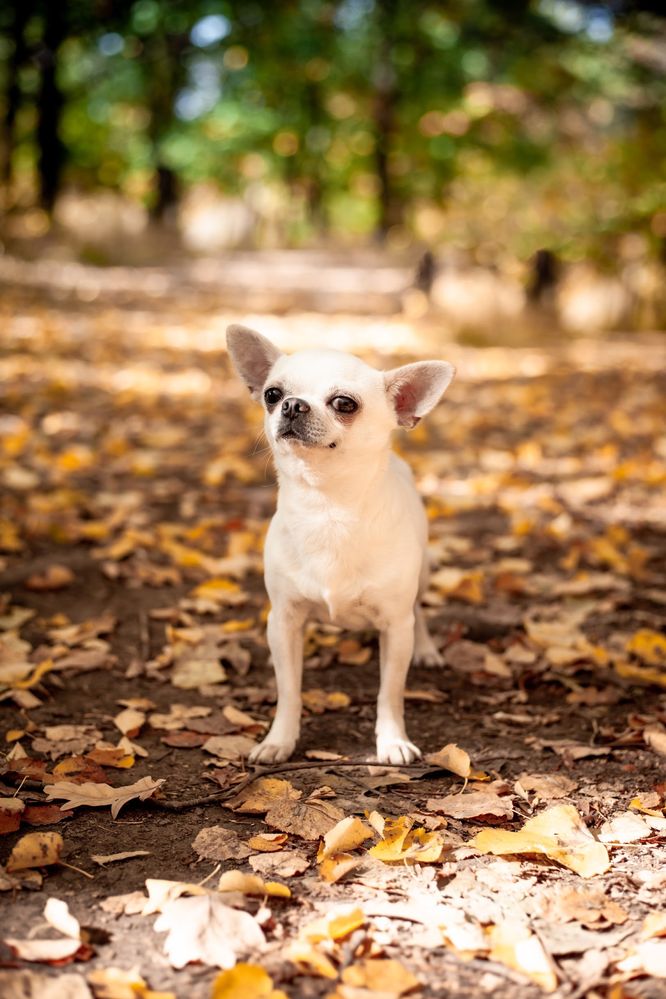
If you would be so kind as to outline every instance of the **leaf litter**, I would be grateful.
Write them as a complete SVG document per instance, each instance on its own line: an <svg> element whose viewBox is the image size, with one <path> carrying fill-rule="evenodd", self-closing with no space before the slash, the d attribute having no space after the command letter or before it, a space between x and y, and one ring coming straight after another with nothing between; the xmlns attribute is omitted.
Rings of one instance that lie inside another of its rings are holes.
<svg viewBox="0 0 666 999"><path fill-rule="evenodd" d="M0 505L0 559L20 582L15 601L0 597L0 697L8 714L0 809L0 890L12 898L5 938L43 946L41 885L54 897L66 883L71 906L91 924L104 919L112 939L87 950L72 930L45 944L83 962L91 989L126 975L134 994L192 993L192 967L215 999L237 995L294 996L323 976L331 996L405 994L444 978L452 994L566 992L570 981L619 997L664 975L664 929L644 916L666 910L663 754L666 725L666 646L663 631L663 538L658 529L665 466L660 441L661 406L656 377L628 346L621 365L590 343L538 353L541 375L516 376L529 355L453 348L462 374L457 395L403 443L427 500L434 573L426 610L447 663L445 671L414 670L407 696L409 724L427 753L425 764L394 772L371 765L376 649L372 638L314 626L307 635L304 736L295 761L309 760L309 769L249 772L243 760L270 723L275 697L265 646L266 601L261 581L261 541L274 498L251 454L258 419L217 357L205 356L209 390L171 400L158 391L170 328L155 317L153 356L93 307L85 321L95 328L95 352L81 348L96 390L72 388L69 328L55 322L50 333L63 349L47 371L34 334L19 336L13 380L21 443L0 424L0 462L5 482L36 481L32 492L5 490ZM63 407L80 417L74 441L44 430L35 398L59 425L53 386ZM149 365L120 391L107 372L135 364L138 355ZM55 313L44 303L32 306L35 331L54 322ZM62 832L24 833L39 818L48 823L70 816ZM157 940L175 972L149 956ZM487 412L508 414L488 435ZM126 785L114 778L124 768L137 773ZM184 428L194 428L191 449L182 448ZM96 862L93 885L80 871ZM21 370L35 377L28 394ZM585 388L573 397L571 378Z"/></svg>

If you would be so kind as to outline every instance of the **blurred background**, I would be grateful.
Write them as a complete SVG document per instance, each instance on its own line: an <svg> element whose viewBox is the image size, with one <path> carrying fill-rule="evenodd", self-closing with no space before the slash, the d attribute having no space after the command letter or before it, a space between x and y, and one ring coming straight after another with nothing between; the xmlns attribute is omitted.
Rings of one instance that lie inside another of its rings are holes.
<svg viewBox="0 0 666 999"><path fill-rule="evenodd" d="M524 325L574 331L659 329L665 324L666 200L666 24L660 4L569 0L284 0L272 3L253 0L7 0L0 6L2 249L0 280L17 279L19 261L75 262L97 268L191 263L190 280L216 287L229 306L284 311L293 307L438 317L454 332L489 336Z"/></svg>

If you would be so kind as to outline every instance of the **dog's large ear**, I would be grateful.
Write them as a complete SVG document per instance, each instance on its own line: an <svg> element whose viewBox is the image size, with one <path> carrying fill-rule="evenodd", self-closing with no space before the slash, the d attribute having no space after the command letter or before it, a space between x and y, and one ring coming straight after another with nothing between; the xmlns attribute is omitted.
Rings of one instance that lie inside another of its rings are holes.
<svg viewBox="0 0 666 999"><path fill-rule="evenodd" d="M442 361L424 361L410 364L387 371L384 376L387 394L395 410L399 426L411 429L434 407L450 383L455 373L455 368L450 363Z"/></svg>
<svg viewBox="0 0 666 999"><path fill-rule="evenodd" d="M227 327L227 349L235 370L248 387L254 399L259 400L262 387L265 383L269 372L282 353L270 341L260 334L244 326L234 324Z"/></svg>

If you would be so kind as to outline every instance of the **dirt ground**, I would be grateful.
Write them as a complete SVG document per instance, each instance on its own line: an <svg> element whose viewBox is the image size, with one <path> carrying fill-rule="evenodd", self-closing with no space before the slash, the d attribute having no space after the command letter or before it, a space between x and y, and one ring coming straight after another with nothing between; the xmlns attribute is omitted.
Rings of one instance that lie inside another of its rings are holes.
<svg viewBox="0 0 666 999"><path fill-rule="evenodd" d="M38 292L28 284L2 290L0 499L0 692L6 738L0 797L45 804L44 784L93 781L120 787L147 777L163 782L150 798L129 801L114 820L108 807L75 806L38 829L63 836L62 863L42 866L42 885L11 867L1 877L0 983L6 995L45 995L43 975L59 979L63 995L150 995L144 987L116 993L84 981L93 970L136 969L150 988L188 999L210 996L219 967L201 962L173 967L153 917L114 897L143 891L147 878L214 886L224 870L269 871L256 857L284 862L267 877L289 886L291 897L233 894L232 906L258 916L267 942L238 956L264 968L287 996L470 996L654 997L666 995L666 818L665 528L666 439L663 424L665 340L657 336L480 350L444 341L435 323L408 328L400 317L385 320L385 342L367 316L271 316L252 320L286 347L303 341L339 343L384 366L429 353L453 360L459 375L435 413L396 444L413 466L430 515L433 580L426 611L447 665L410 671L407 729L426 755L425 762L401 769L372 765L378 651L375 636L314 628L307 634L303 736L292 763L255 771L291 783L311 811L408 819L442 845L436 860L398 852L388 863L369 853L372 841L343 850L357 861L338 881L328 881L316 863L320 835L308 835L304 815L238 810L254 772L244 763L242 745L260 738L275 702L266 644L260 544L276 495L256 409L229 371L221 330L245 315L137 295L124 302ZM568 805L609 857L590 877L536 849L494 854L468 844L482 831L517 831L536 815ZM7 939L57 936L41 915L48 897L62 898L87 932L87 943L64 963L22 961ZM362 910L349 932L310 947L329 956L333 974L288 952L306 925L342 906ZM419 981L376 985L352 971L375 959L394 959ZM18 840L36 829L25 816L17 829L0 802L0 859L6 863ZM453 743L472 760L469 780L428 757ZM486 795L464 817L448 796ZM209 826L237 834L211 845L195 838ZM523 935L537 963L499 938ZM134 851L147 854L99 864L92 858ZM132 745L112 754L124 730ZM139 713L128 723L117 717L127 707ZM287 839L247 841L283 832Z"/></svg>

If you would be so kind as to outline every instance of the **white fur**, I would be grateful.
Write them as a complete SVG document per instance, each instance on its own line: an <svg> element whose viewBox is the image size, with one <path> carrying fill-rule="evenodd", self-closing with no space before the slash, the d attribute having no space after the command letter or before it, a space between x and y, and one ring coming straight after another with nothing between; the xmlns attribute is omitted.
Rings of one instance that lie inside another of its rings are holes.
<svg viewBox="0 0 666 999"><path fill-rule="evenodd" d="M235 326L228 330L228 347L233 363L255 398L261 399L266 388L279 386L286 398L299 398L310 407L308 418L314 443L279 438L280 404L265 419L265 431L274 455L279 483L277 510L271 522L265 545L265 580L271 603L267 637L276 673L278 700L275 720L265 740L251 753L252 762L284 761L292 754L299 736L304 624L310 618L350 628L375 627L380 632L380 681L376 729L377 758L382 762L409 763L421 754L405 732L403 702L406 677L411 659L434 665L441 662L417 600L429 578L426 559L427 521L408 466L390 451L390 434L397 425L412 426L434 406L454 375L452 365L439 361L419 362L384 374L349 354L333 351L303 351L287 357L254 331ZM330 407L330 398L337 393L359 400L360 408L351 420L340 420Z"/></svg>

